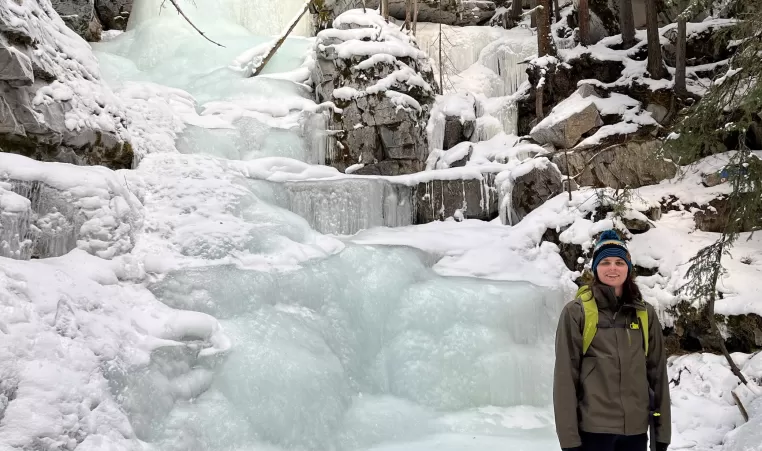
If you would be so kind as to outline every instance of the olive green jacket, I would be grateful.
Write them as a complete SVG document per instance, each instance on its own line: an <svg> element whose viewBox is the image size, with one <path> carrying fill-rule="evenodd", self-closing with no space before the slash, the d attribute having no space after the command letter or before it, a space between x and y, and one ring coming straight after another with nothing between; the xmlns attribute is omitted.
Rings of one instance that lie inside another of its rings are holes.
<svg viewBox="0 0 762 451"><path fill-rule="evenodd" d="M653 391L656 411L661 415L657 417L656 438L658 442L671 443L671 420L669 386L666 364L666 356L661 326L653 307L640 300L620 305L611 287L595 284L592 288L599 312L598 330L586 354L582 356L584 323L585 317L583 307L579 299L567 304L561 313L557 330L553 394L556 428L561 447L570 449L581 445L579 431L625 435L635 435L647 432L649 427L649 386ZM636 310L645 308L648 313L649 353L645 355L642 331L627 326L636 321Z"/></svg>

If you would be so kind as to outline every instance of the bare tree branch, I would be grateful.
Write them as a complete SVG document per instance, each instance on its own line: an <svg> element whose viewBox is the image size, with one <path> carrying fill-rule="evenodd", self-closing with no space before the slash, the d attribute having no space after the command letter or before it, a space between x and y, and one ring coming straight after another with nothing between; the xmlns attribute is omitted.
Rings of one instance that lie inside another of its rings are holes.
<svg viewBox="0 0 762 451"><path fill-rule="evenodd" d="M177 0L169 0L175 8L180 15L203 37L210 42L216 45L222 47L226 47L219 43L212 40L193 23L182 10L176 1Z"/></svg>
<svg viewBox="0 0 762 451"><path fill-rule="evenodd" d="M264 59L256 66L252 72L252 77L258 76L262 71L285 41L314 1L315 0L307 0L298 15L294 18L286 31L285 31L268 52Z"/></svg>

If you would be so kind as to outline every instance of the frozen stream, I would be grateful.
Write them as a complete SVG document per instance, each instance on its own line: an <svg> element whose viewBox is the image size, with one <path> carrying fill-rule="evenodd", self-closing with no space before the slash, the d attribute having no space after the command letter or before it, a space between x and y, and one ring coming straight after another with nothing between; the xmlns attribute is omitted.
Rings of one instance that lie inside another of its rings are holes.
<svg viewBox="0 0 762 451"><path fill-rule="evenodd" d="M439 277L430 267L436 258L404 247L345 246L321 255L301 251L322 240L300 217L272 204L273 186L264 182L235 178L240 193L210 189L194 204L185 204L179 216L211 204L246 221L216 237L199 232L199 238L178 243L179 253L194 261L165 271L149 286L159 299L173 307L209 313L219 319L234 345L226 357L196 358L172 349L154 353L152 364L145 374L131 376L119 397L138 435L150 449L166 451L341 450L481 450L544 451L557 449L550 408L553 336L556 316L562 302L559 295L527 283ZM279 155L317 164L323 151L317 114L301 111L314 106L305 87L299 81L313 40L297 37L290 39L269 67L270 78L246 78L230 67L240 54L269 40L265 36L274 32L304 3L300 0L195 0L195 7L184 1L187 13L211 38L226 45L223 49L201 39L168 9L153 15L161 0L136 1L130 31L109 42L93 45L105 78L117 91L153 83L186 91L196 99L198 112L217 112L217 128L210 128L211 121L188 124L175 142L182 157L149 158L138 170L151 171L168 186L145 197L146 209L159 204L170 190L192 190L222 182L213 159L250 161ZM296 253L293 243L297 243L302 264L277 270L220 260L244 252L249 258ZM352 216L344 209L324 214ZM161 174L177 174L177 184Z"/></svg>

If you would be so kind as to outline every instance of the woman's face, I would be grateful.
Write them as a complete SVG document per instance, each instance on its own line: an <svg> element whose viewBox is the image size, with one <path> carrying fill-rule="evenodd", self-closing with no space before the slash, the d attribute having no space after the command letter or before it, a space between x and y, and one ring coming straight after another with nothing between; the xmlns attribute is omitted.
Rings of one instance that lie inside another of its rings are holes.
<svg viewBox="0 0 762 451"><path fill-rule="evenodd" d="M627 279L628 271L628 265L624 259L617 257L605 257L598 265L596 270L598 279L605 284L612 287L621 287Z"/></svg>

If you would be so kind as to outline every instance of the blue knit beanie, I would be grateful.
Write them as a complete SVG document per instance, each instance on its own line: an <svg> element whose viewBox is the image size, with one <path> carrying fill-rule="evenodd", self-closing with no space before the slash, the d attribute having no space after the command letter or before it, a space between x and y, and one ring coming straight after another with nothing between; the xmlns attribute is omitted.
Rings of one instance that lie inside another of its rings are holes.
<svg viewBox="0 0 762 451"><path fill-rule="evenodd" d="M631 258L625 243L614 230L607 230L602 233L598 240L593 253L593 261L592 270L594 275L597 275L597 266L604 258L611 257L618 257L624 260L628 266L628 274L632 269Z"/></svg>

